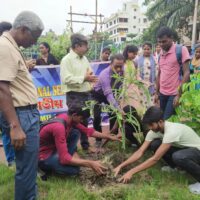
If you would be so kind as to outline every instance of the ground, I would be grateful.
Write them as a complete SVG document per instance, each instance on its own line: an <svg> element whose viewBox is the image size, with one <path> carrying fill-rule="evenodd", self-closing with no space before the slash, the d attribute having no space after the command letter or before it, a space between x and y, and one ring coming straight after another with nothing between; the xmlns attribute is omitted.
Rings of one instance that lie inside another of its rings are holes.
<svg viewBox="0 0 200 200"><path fill-rule="evenodd" d="M161 172L160 168L164 164L161 162L150 169L134 176L130 184L125 185L117 182L117 179L113 178L112 168L118 165L122 161L132 154L136 149L127 146L126 150L122 150L120 144L112 143L111 142L106 145L107 151L104 155L92 154L86 154L79 148L79 154L83 157L91 159L100 159L109 168L108 172L105 176L97 177L93 171L84 167L81 170L80 176L76 177L61 177L51 176L47 181L43 181L38 177L39 200L81 200L199 200L200 196L192 195L188 190L188 184L195 182L189 175L185 174ZM9 168L5 164L5 159L3 155L3 148L0 147L0 169L0 199L5 200L9 200L14 199L14 170ZM149 152L146 157L150 156ZM94 143L94 139L90 142ZM127 167L122 173L128 169Z"/></svg>

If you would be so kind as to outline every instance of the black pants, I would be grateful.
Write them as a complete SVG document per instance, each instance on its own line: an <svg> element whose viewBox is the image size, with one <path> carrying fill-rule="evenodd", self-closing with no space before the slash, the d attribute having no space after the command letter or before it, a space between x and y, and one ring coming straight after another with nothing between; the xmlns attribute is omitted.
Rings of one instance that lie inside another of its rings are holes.
<svg viewBox="0 0 200 200"><path fill-rule="evenodd" d="M175 167L179 167L189 173L195 179L199 182L200 182L200 150L199 150L196 148L187 148L183 149L175 147L171 147L166 153L163 157L163 158L168 165L173 168ZM155 152L158 149L162 142L158 139L157 139L151 142L150 148Z"/></svg>
<svg viewBox="0 0 200 200"><path fill-rule="evenodd" d="M66 93L66 100L68 108L73 107L73 105L83 108L85 107L86 100L87 101L91 100L91 93L89 92L70 92ZM81 142L81 145L83 149L88 149L89 145L88 139L87 134L86 136L83 132L83 135L82 133L80 138ZM88 125L88 119L84 119L83 123L82 124L87 127Z"/></svg>

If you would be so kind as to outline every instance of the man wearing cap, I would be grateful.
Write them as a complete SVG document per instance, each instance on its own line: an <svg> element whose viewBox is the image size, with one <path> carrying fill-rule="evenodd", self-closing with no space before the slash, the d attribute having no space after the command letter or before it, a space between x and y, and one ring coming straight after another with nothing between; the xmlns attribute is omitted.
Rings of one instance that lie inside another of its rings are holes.
<svg viewBox="0 0 200 200"><path fill-rule="evenodd" d="M87 53L88 49L88 42L86 37L80 34L73 34L71 37L71 49L69 53L62 59L61 64L61 69L60 73L61 77L61 83L62 91L67 94L66 95L67 106L70 107L68 108L73 107L73 105L79 106L83 108L85 106L85 102L91 99L91 93L90 95L91 89L92 89L91 84L96 82L97 78L93 73L88 60L84 55ZM81 144L83 149L88 150L89 146L88 137L87 139L86 135L82 134L81 137ZM89 119L85 119L83 123L86 127L87 125L87 120Z"/></svg>
<svg viewBox="0 0 200 200"><path fill-rule="evenodd" d="M17 16L13 24L13 28L9 32L5 32L0 38L0 64L1 68L0 77L0 109L3 115L2 124L2 131L6 134L10 134L11 142L15 150L16 162L15 189L15 200L36 199L36 193L37 189L36 185L37 169L37 163L39 144L39 113L37 109L37 93L26 65L26 63L19 48L21 46L26 48L36 43L44 28L42 21L35 13L28 11L24 11Z"/></svg>

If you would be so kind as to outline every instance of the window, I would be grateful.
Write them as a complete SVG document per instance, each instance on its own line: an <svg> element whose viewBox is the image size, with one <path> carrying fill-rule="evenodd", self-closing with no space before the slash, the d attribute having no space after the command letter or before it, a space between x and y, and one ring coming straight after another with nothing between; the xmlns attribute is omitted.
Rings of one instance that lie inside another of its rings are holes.
<svg viewBox="0 0 200 200"><path fill-rule="evenodd" d="M132 18L136 19L136 16L135 16Z"/></svg>
<svg viewBox="0 0 200 200"><path fill-rule="evenodd" d="M136 27L137 26L133 26L134 30Z"/></svg>
<svg viewBox="0 0 200 200"><path fill-rule="evenodd" d="M107 23L106 25L107 29L109 26Z"/></svg>
<svg viewBox="0 0 200 200"><path fill-rule="evenodd" d="M139 27L138 32L140 32L140 28Z"/></svg>
<svg viewBox="0 0 200 200"><path fill-rule="evenodd" d="M119 28L118 27L117 32L123 32L127 33L128 32L128 28Z"/></svg>
<svg viewBox="0 0 200 200"><path fill-rule="evenodd" d="M112 33L114 32L110 31L110 35L114 34Z"/></svg>
<svg viewBox="0 0 200 200"><path fill-rule="evenodd" d="M114 34L116 34L117 30L116 32L116 28L114 31Z"/></svg>
<svg viewBox="0 0 200 200"><path fill-rule="evenodd" d="M116 42L116 38L114 38L114 42Z"/></svg>
<svg viewBox="0 0 200 200"><path fill-rule="evenodd" d="M127 23L128 22L128 18L118 18L119 23L120 22Z"/></svg>
<svg viewBox="0 0 200 200"><path fill-rule="evenodd" d="M143 32L146 30L144 27Z"/></svg>
<svg viewBox="0 0 200 200"><path fill-rule="evenodd" d="M145 19L144 17L143 22L146 23L147 21L146 17Z"/></svg>
<svg viewBox="0 0 200 200"><path fill-rule="evenodd" d="M134 9L135 13L137 10L138 9Z"/></svg>
<svg viewBox="0 0 200 200"><path fill-rule="evenodd" d="M140 17L138 20L139 24L140 22Z"/></svg>
<svg viewBox="0 0 200 200"><path fill-rule="evenodd" d="M121 37L121 41L123 42L126 41L126 37Z"/></svg>
<svg viewBox="0 0 200 200"><path fill-rule="evenodd" d="M111 26L112 26L112 21L108 24Z"/></svg>

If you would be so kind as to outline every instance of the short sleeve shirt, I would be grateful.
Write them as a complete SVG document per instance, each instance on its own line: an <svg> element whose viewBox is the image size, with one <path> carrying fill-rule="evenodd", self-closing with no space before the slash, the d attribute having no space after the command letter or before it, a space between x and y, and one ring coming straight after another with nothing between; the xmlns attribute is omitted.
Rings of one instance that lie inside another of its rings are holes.
<svg viewBox="0 0 200 200"><path fill-rule="evenodd" d="M200 137L196 134L194 130L187 126L183 124L178 123L174 123L165 121L164 134L162 134L159 132L157 132L149 131L145 139L147 141L152 141L155 139L162 139L162 143L168 144L170 143L175 146L186 147L191 147L196 148L200 150Z"/></svg>
<svg viewBox="0 0 200 200"><path fill-rule="evenodd" d="M169 51L164 54L163 52L161 53L159 62L160 76L160 92L165 95L177 95L179 86L180 86L181 81L179 77L180 70L180 66L177 60L176 53L176 44L173 44ZM182 63L184 63L188 60L190 60L190 56L188 51L186 47L184 45L182 48Z"/></svg>
<svg viewBox="0 0 200 200"><path fill-rule="evenodd" d="M13 101L13 103L14 107L25 106L30 105L37 104L37 92L32 80L31 76L27 68L25 61L19 48L12 36L7 32L0 37L0 66L1 70L0 71L0 81L5 81L9 82L9 86Z"/></svg>

